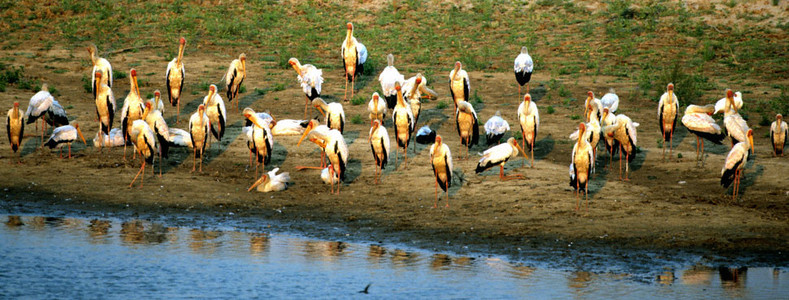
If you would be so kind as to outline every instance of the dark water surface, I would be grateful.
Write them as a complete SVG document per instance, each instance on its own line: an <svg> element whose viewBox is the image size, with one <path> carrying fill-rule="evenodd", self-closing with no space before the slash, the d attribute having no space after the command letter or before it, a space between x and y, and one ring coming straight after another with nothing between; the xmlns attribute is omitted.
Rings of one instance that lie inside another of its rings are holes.
<svg viewBox="0 0 789 300"><path fill-rule="evenodd" d="M161 223L131 219L0 215L0 298L174 298L189 297L364 298L606 298L724 298L785 299L789 293L789 273L782 269L767 267L741 267L696 265L679 267L661 267L665 262L645 263L654 270L644 274L590 271L582 267L553 268L536 261L509 261L503 257L432 252L403 246L376 243L331 241L306 237L297 233L244 231L233 228L174 227ZM359 293L370 283L369 294Z"/></svg>

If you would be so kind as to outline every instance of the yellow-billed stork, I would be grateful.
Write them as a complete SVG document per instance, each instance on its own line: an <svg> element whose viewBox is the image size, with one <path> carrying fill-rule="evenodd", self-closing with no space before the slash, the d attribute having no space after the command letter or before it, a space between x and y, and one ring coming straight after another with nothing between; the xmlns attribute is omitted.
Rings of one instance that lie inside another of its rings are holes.
<svg viewBox="0 0 789 300"><path fill-rule="evenodd" d="M243 113L244 117L252 123L250 128L247 132L249 149L255 155L256 159L255 178L257 178L258 170L258 165L263 164L263 165L260 169L265 171L265 166L270 163L272 152L273 142L273 136L271 132L272 123L276 122L272 119L264 119L262 118L250 108L244 108Z"/></svg>
<svg viewBox="0 0 789 300"><path fill-rule="evenodd" d="M522 131L523 149L527 149L531 151L530 160L530 167L534 168L534 148L539 127L539 122L540 122L538 109L536 105L532 100L531 95L527 93L524 96L523 100L518 108L518 117L520 126ZM527 144L529 148L526 148Z"/></svg>
<svg viewBox="0 0 789 300"><path fill-rule="evenodd" d="M501 117L501 111L496 111L495 115L489 118L486 122L484 126L486 134L486 144L489 145L500 143L501 138L507 133L510 129L508 122Z"/></svg>
<svg viewBox="0 0 789 300"><path fill-rule="evenodd" d="M606 148L609 154L609 162L608 166L612 165L613 156L617 153L619 146L618 141L612 136L605 134L601 134ZM616 115L611 112L606 106L603 110L600 124L602 129L603 128L614 124L616 120Z"/></svg>
<svg viewBox="0 0 789 300"><path fill-rule="evenodd" d="M456 110L458 101L468 101L470 94L470 84L468 75L466 71L462 69L462 64L458 61L456 61L454 69L450 72L449 76L450 90L455 108Z"/></svg>
<svg viewBox="0 0 789 300"><path fill-rule="evenodd" d="M449 207L449 203L448 190L451 186L452 180L452 174L453 168L452 155L449 147L443 143L440 135L436 135L435 142L430 148L430 159L436 181L435 190L436 197L434 204L434 208L437 208L438 194L439 185L446 194L446 207Z"/></svg>
<svg viewBox="0 0 789 300"><path fill-rule="evenodd" d="M248 190L248 192L257 187L257 191L262 192L272 192L281 191L287 189L289 183L291 179L288 172L284 172L279 174L275 174L279 171L279 168L275 168L268 172L269 173L264 173Z"/></svg>
<svg viewBox="0 0 789 300"><path fill-rule="evenodd" d="M368 103L368 109L370 121L379 120L381 123L385 117L387 112L388 112L388 108L386 103L380 96L376 91L372 95L371 99Z"/></svg>
<svg viewBox="0 0 789 300"><path fill-rule="evenodd" d="M534 66L532 58L529 54L526 45L521 48L520 54L515 58L514 63L514 69L516 80L519 85L519 94L518 99L521 99L521 88L526 84L526 93L529 93L529 86L528 84L531 78Z"/></svg>
<svg viewBox="0 0 789 300"><path fill-rule="evenodd" d="M304 118L306 118L309 104L314 99L320 97L322 84L324 80L322 76L322 70L311 64L307 64L301 65L297 58L290 58L288 62L295 69L298 74L297 78L305 94L306 100L305 105Z"/></svg>
<svg viewBox="0 0 789 300"><path fill-rule="evenodd" d="M345 119L345 115L342 103L334 102L328 104L321 98L319 97L312 100L313 105L324 117L325 124L330 128L338 130L342 133L344 131Z"/></svg>
<svg viewBox="0 0 789 300"><path fill-rule="evenodd" d="M113 123L116 106L114 95L110 87L106 84L102 83L102 78L104 77L101 71L97 71L94 76L97 79L94 91L96 110L99 122L99 133L101 134L108 135ZM101 138L102 143L105 138ZM99 147L100 151L101 147Z"/></svg>
<svg viewBox="0 0 789 300"><path fill-rule="evenodd" d="M217 87L213 84L209 86L209 93L203 100L203 104L206 109L206 114L209 119L211 132L218 142L222 139L225 131L227 116L225 104L222 98L217 92Z"/></svg>
<svg viewBox="0 0 789 300"><path fill-rule="evenodd" d="M746 134L746 141L742 141L738 143L732 148L727 156L723 167L721 171L721 184L724 188L728 188L734 182L734 186L732 194L732 199L735 200L738 192L743 171L749 155L749 151L753 148L753 131L749 128Z"/></svg>
<svg viewBox="0 0 789 300"><path fill-rule="evenodd" d="M614 89L610 88L608 93L604 94L602 98L600 99L602 107L604 108L608 108L611 113L616 112L618 108L619 102L619 98Z"/></svg>
<svg viewBox="0 0 789 300"><path fill-rule="evenodd" d="M308 140L309 140L317 144L321 150L321 162L320 167L297 166L296 168L299 170L306 169L323 169L326 167L324 157L325 157L325 153L324 149L326 145L327 141L324 139L328 136L330 128L325 125L320 125L317 120L313 119L308 122L297 144L298 147L304 139L309 135ZM314 131L316 132L311 135L308 134Z"/></svg>
<svg viewBox="0 0 789 300"><path fill-rule="evenodd" d="M500 166L500 172L499 176L502 181L505 181L513 179L521 179L525 177L521 174L513 174L505 177L503 172L504 164L510 159L515 157L520 153L526 158L525 152L513 137L510 137L505 144L500 144L492 147L483 152L482 156L477 165L475 171L478 174L496 165Z"/></svg>
<svg viewBox="0 0 789 300"><path fill-rule="evenodd" d="M241 86L246 77L246 57L245 53L241 53L238 59L235 59L231 62L227 72L225 75L226 87L227 87L226 94L228 102L232 102L235 98L236 101L236 112L238 111L239 103L238 94Z"/></svg>
<svg viewBox="0 0 789 300"><path fill-rule="evenodd" d="M96 45L91 43L87 48L87 50L90 56L91 62L93 66L91 74L92 75L91 82L91 86L95 99L97 95L97 87L102 84L106 85L111 88L113 81L113 76L112 69L111 65L107 59L99 57L97 53L98 51ZM100 78L95 77L98 71L105 75L104 77ZM99 82L97 85L97 79Z"/></svg>
<svg viewBox="0 0 789 300"><path fill-rule="evenodd" d="M58 127L53 130L52 134L49 139L45 145L52 149L56 147L61 144L67 144L69 150L68 157L71 160L71 143L75 141L79 138L82 138L83 144L87 145L86 141L79 128L79 125L75 123L74 125L67 125ZM60 158L62 158L62 146L60 150Z"/></svg>
<svg viewBox="0 0 789 300"><path fill-rule="evenodd" d="M351 98L353 98L355 79L356 76L363 73L364 64L366 61L368 54L366 47L353 36L353 31L354 27L352 23L348 22L346 25L347 28L346 37L343 42L341 47L341 51L345 73L346 79L344 101L348 102L347 91L347 82L351 81L352 84L351 89Z"/></svg>
<svg viewBox="0 0 789 300"><path fill-rule="evenodd" d="M783 150L785 146L787 138L789 135L789 128L786 123L782 118L782 114L777 114L776 119L771 125L770 133L771 141L773 148L773 155L778 156L783 156Z"/></svg>
<svg viewBox="0 0 789 300"><path fill-rule="evenodd" d="M410 105L406 103L402 95L402 88L399 83L396 83L397 103L395 106L392 116L393 118L395 139L396 139L398 146L404 150L404 163L407 167L407 148L414 129L414 119ZM397 155L395 154L396 162L397 160Z"/></svg>
<svg viewBox="0 0 789 300"><path fill-rule="evenodd" d="M378 78L381 85L381 90L386 101L388 109L393 109L397 102L397 92L395 89L395 84L398 83L402 86L405 80L404 76L400 73L394 65L394 55L390 53L387 56L387 65L381 73Z"/></svg>
<svg viewBox="0 0 789 300"><path fill-rule="evenodd" d="M421 74L417 74L417 75L406 81L405 82L402 87L403 95L404 99L407 99L414 118L414 128L417 126L418 120L421 113L421 102L420 100L422 91L419 89L422 84L423 77Z"/></svg>
<svg viewBox="0 0 789 300"><path fill-rule="evenodd" d="M46 131L45 121L43 117L46 115L55 100L48 90L48 86L45 82L42 86L40 91L33 95L30 99L29 104L24 116L27 125L35 122L39 117L42 120L41 143L44 144L44 134Z"/></svg>
<svg viewBox="0 0 789 300"><path fill-rule="evenodd" d="M324 149L325 154L329 161L329 170L330 176L337 176L340 180L337 184L337 194L339 194L340 186L345 179L349 152L346 144L342 135L338 130L330 129L327 133L320 130L305 131L305 135L303 135L298 144L306 137L310 141L315 143ZM334 193L333 183L330 192Z"/></svg>
<svg viewBox="0 0 789 300"><path fill-rule="evenodd" d="M390 139L387 131L385 127L381 125L380 121L376 119L377 120L373 120L373 124L370 130L368 140L371 146L372 153L375 160L376 166L374 181L377 185L379 181L379 177L386 165L388 161L390 146Z"/></svg>
<svg viewBox="0 0 789 300"><path fill-rule="evenodd" d="M182 58L186 41L184 37L180 37L179 44L178 56L168 63L166 74L166 84L169 100L172 106L177 106L176 119L177 124L179 120L180 110L180 103L181 93L183 89L185 76L185 67Z"/></svg>
<svg viewBox="0 0 789 300"><path fill-rule="evenodd" d="M697 164L700 159L703 166L704 158L704 139L720 145L726 135L723 133L721 128L711 116L714 111L714 105L710 104L705 106L690 105L685 109L684 114L681 120L682 124L692 133L696 135L697 142L696 144Z"/></svg>
<svg viewBox="0 0 789 300"><path fill-rule="evenodd" d="M142 187L144 182L144 169L147 164L153 164L156 142L153 130L149 126L144 120L136 120L131 124L130 139L135 147L135 151L139 152L142 163L141 168L128 187L132 187L137 178L142 175L140 187Z"/></svg>
<svg viewBox="0 0 789 300"><path fill-rule="evenodd" d="M738 112L733 99L733 94L732 90L728 89L726 91L727 104L724 110L724 124L727 132L732 141L732 148L737 143L747 141L746 133L750 128L747 123Z"/></svg>
<svg viewBox="0 0 789 300"><path fill-rule="evenodd" d="M726 97L720 99L715 103L715 107L714 114L723 113L727 110L727 105L728 101ZM738 110L742 108L743 104L742 94L739 91L734 93L733 97L731 97L734 103L734 107Z"/></svg>
<svg viewBox="0 0 789 300"><path fill-rule="evenodd" d="M161 177L163 164L163 159L168 158L169 148L171 138L170 135L170 130L160 110L154 108L153 106L155 101L150 101L145 103L146 110L150 112L146 114L145 121L154 132L158 145L158 150L160 162L160 172L159 176ZM160 93L158 90L154 93Z"/></svg>
<svg viewBox="0 0 789 300"><path fill-rule="evenodd" d="M679 108L679 104L678 99L674 93L674 86L672 82L667 85L667 90L660 98L658 105L658 117L660 125L660 129L663 137L663 141L668 142L669 153L669 157L671 157L673 153L673 133L676 125L677 115ZM665 153L666 145L663 146L663 157L665 160Z"/></svg>
<svg viewBox="0 0 789 300"><path fill-rule="evenodd" d="M616 139L619 145L620 165L620 180L629 181L629 164L634 159L637 149L637 132L636 128L640 125L638 123L634 122L627 116L623 114L619 114L612 125L607 126L603 128L603 132L608 136ZM623 151L625 155L626 165L624 180L622 177L621 164L622 166L622 157Z"/></svg>
<svg viewBox="0 0 789 300"><path fill-rule="evenodd" d="M572 161L570 167L570 186L574 188L577 200L576 207L578 211L580 199L578 196L579 191L584 191L586 203L586 208L588 211L588 184L593 167L594 161L592 147L585 137L586 127L584 123L579 123L579 133L577 141L574 146L572 152Z"/></svg>
<svg viewBox="0 0 789 300"><path fill-rule="evenodd" d="M21 142L24 136L24 118L19 108L19 103L14 101L13 107L8 111L7 116L7 130L9 142L13 153L16 154L21 146Z"/></svg>
<svg viewBox="0 0 789 300"><path fill-rule="evenodd" d="M108 132L110 133L106 135L98 131L95 138L94 136L93 143L94 147L116 147L124 145L124 140L122 132L120 128L114 128Z"/></svg>
<svg viewBox="0 0 789 300"><path fill-rule="evenodd" d="M206 146L206 140L209 133L210 123L208 117L205 113L206 110L204 104L199 104L198 111L191 115L189 123L189 133L190 133L194 157L193 158L193 168L191 172L195 171L196 164L195 160L199 157L201 162L199 172L202 172L202 164L203 156Z"/></svg>
<svg viewBox="0 0 789 300"><path fill-rule="evenodd" d="M600 119L602 115L603 106L600 99L595 98L594 94L591 90L587 92L587 97L584 104L585 111L585 115L587 119L593 117ZM593 111L590 112L590 106Z"/></svg>
<svg viewBox="0 0 789 300"><path fill-rule="evenodd" d="M469 155L468 149L477 144L479 139L478 117L472 105L465 101L459 101L457 104L456 115L455 113L456 126L462 145L466 146L466 159ZM459 151L459 158L462 157L462 151Z"/></svg>

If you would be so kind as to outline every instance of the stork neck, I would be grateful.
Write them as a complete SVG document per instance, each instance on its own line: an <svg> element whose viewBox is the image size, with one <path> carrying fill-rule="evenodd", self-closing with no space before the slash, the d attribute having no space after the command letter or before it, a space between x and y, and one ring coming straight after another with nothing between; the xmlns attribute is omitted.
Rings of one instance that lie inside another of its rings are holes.
<svg viewBox="0 0 789 300"><path fill-rule="evenodd" d="M179 44L179 49L178 56L176 61L176 65L179 66L181 65L184 48L184 46L183 44Z"/></svg>
<svg viewBox="0 0 789 300"><path fill-rule="evenodd" d="M394 56L391 54L390 53L387 57L387 63L389 67L390 65L390 67L394 65Z"/></svg>
<svg viewBox="0 0 789 300"><path fill-rule="evenodd" d="M402 95L402 91L398 90L397 93L397 104L401 106L405 106L405 104L404 99Z"/></svg>
<svg viewBox="0 0 789 300"><path fill-rule="evenodd" d="M346 48L348 48L352 46L352 37L353 39L352 33L352 29L348 29L347 31L346 38Z"/></svg>

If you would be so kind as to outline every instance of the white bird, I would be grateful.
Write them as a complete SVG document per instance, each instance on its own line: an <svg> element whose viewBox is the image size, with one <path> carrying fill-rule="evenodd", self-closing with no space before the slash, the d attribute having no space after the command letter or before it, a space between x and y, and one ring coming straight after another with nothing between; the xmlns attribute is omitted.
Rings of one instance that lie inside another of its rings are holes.
<svg viewBox="0 0 789 300"><path fill-rule="evenodd" d="M74 126L70 125L66 125L58 127L53 130L52 134L49 139L45 145L52 149L56 147L61 144L67 144L69 149L68 158L71 159L71 143L77 140L78 137L82 139L83 144L87 145L86 141L79 128L79 124L74 124ZM60 156L62 159L62 148L61 146Z"/></svg>
<svg viewBox="0 0 789 300"><path fill-rule="evenodd" d="M47 111L47 112L43 117L44 121L48 124L54 127L68 125L69 123L66 111L63 107L57 100L53 100L52 104Z"/></svg>
<svg viewBox="0 0 789 300"><path fill-rule="evenodd" d="M450 90L455 108L456 110L458 101L468 101L470 94L470 84L468 75L466 71L462 69L462 64L458 61L457 61L454 68L449 75Z"/></svg>
<svg viewBox="0 0 789 300"><path fill-rule="evenodd" d="M352 23L348 22L347 25L347 30L346 37L341 46L341 51L345 73L346 81L344 101L348 101L347 92L347 82L351 81L352 84L351 89L351 98L353 98L354 87L355 81L355 77L363 73L364 64L366 61L368 54L366 47L353 36L353 30L354 28Z"/></svg>
<svg viewBox="0 0 789 300"><path fill-rule="evenodd" d="M725 113L727 101L726 97L720 99L716 102L715 107L714 114L723 113ZM738 110L742 108L743 104L742 96L741 92L737 91L739 92L735 92L733 97L734 103L734 107Z"/></svg>
<svg viewBox="0 0 789 300"><path fill-rule="evenodd" d="M107 59L99 57L97 54L98 51L96 45L91 43L87 48L93 67L91 74L92 75L91 82L91 86L93 94L95 100L97 91L95 88L98 86L96 82L97 80L95 76L97 72L100 72L106 76L99 78L99 85L104 84L111 88L113 83L113 76L112 69L111 65Z"/></svg>
<svg viewBox="0 0 789 300"><path fill-rule="evenodd" d="M787 123L782 120L782 115L777 113L776 117L776 121L772 122L770 132L771 141L773 148L773 154L776 156L783 156L783 150L785 146L787 138L789 137L789 126L787 126Z"/></svg>
<svg viewBox="0 0 789 300"><path fill-rule="evenodd" d="M233 60L230 64L227 73L225 74L226 88L227 86L226 94L228 102L232 102L235 98L236 102L236 111L238 111L238 94L241 86L246 77L246 57L245 53L241 53L238 59Z"/></svg>
<svg viewBox="0 0 789 300"><path fill-rule="evenodd" d="M501 111L496 111L495 115L487 120L484 126L486 134L486 141L487 145L491 145L497 143L499 143L501 139L510 129L508 122L501 117Z"/></svg>
<svg viewBox="0 0 789 300"><path fill-rule="evenodd" d="M569 138L572 140L576 140L580 137L587 141L590 144L592 153L592 161L591 170L593 174L595 171L595 166L594 162L596 161L596 149L598 144L602 137L602 127L599 121L595 118L590 118L589 122L584 123L585 129L582 137L579 135L581 134L580 129L572 133Z"/></svg>
<svg viewBox="0 0 789 300"><path fill-rule="evenodd" d="M461 145L466 146L467 158L469 154L468 149L477 144L479 139L478 117L472 105L465 101L460 101L457 103L456 118L455 116L457 130L461 140ZM459 151L459 157L463 156Z"/></svg>
<svg viewBox="0 0 789 300"><path fill-rule="evenodd" d="M376 163L376 169L374 181L377 184L379 180L378 178L387 164L390 150L390 139L387 131L385 127L381 125L380 121L374 120L370 131L368 140L371 146L372 153Z"/></svg>
<svg viewBox="0 0 789 300"><path fill-rule="evenodd" d="M192 148L192 142L191 135L188 131L178 128L169 128L169 134L170 138L169 142L169 146L174 147L185 147Z"/></svg>
<svg viewBox="0 0 789 300"><path fill-rule="evenodd" d="M170 136L169 135L169 127L163 117L161 112L153 107L155 101L149 101L144 104L147 111L145 115L145 121L153 131L158 143L158 150L160 162L160 176L161 178L163 163L163 159L168 158ZM156 93L160 93L157 89Z"/></svg>
<svg viewBox="0 0 789 300"><path fill-rule="evenodd" d="M185 78L185 69L183 61L182 62L184 49L186 42L185 38L181 37L179 43L178 56L168 63L166 74L166 84L169 100L172 106L177 106L176 119L176 123L178 123L178 118L180 114L180 100Z"/></svg>
<svg viewBox="0 0 789 300"><path fill-rule="evenodd" d="M438 94L434 91L427 87L427 80L421 73L417 73L416 75L406 79L402 86L404 98L408 98L411 103L414 99L418 100L423 98L428 99L432 99L434 100L438 98ZM415 85L418 88L414 89Z"/></svg>
<svg viewBox="0 0 789 300"><path fill-rule="evenodd" d="M583 137L585 135L586 127L584 123L579 123L579 137L572 150L572 161L570 167L570 186L574 188L575 190L577 200L576 207L578 211L580 199L578 197L578 191L584 191L586 202L586 208L588 211L588 184L590 177L591 170L593 169L594 161L592 147L590 143Z"/></svg>
<svg viewBox="0 0 789 300"><path fill-rule="evenodd" d="M99 71L95 73L94 77L99 79L94 87L94 93L97 116L99 121L99 133L102 134L108 135L113 123L115 114L116 104L113 92L109 86L102 83L103 74ZM103 137L100 141L104 141Z"/></svg>
<svg viewBox="0 0 789 300"><path fill-rule="evenodd" d="M397 103L393 111L392 118L393 118L395 139L396 139L398 146L404 150L404 163L407 167L407 148L414 129L414 118L412 112L408 103L403 99L401 87L399 83L396 84L397 98ZM397 160L397 155L395 154L396 162Z"/></svg>
<svg viewBox="0 0 789 300"><path fill-rule="evenodd" d="M329 134L330 128L325 125L320 125L317 120L313 119L308 122L303 133L297 145L298 147L303 139L309 135L310 136L309 140L317 144L321 150L321 162L320 167L303 166L299 166L295 167L299 170L306 169L322 169L326 167L324 157L325 159L325 153L324 149L327 143L326 137L327 138ZM314 130L316 132L310 135Z"/></svg>
<svg viewBox="0 0 789 300"><path fill-rule="evenodd" d="M129 142L131 125L133 121L143 119L144 106L143 101L139 93L139 89L137 81L137 73L135 69L130 69L130 90L126 98L125 98L121 113L121 128L124 133L124 137L127 141L127 145ZM125 147L124 148L124 160L126 152Z"/></svg>
<svg viewBox="0 0 789 300"><path fill-rule="evenodd" d="M753 149L753 131L750 128L746 133L746 141L742 141L738 143L732 148L727 156L723 167L721 171L721 184L724 188L728 188L734 182L734 186L732 194L732 200L736 199L740 184L740 180L746 163L748 159L750 149Z"/></svg>
<svg viewBox="0 0 789 300"><path fill-rule="evenodd" d="M130 134L131 141L135 147L135 151L140 154L140 157L142 161L142 166L128 187L132 187L138 176L142 175L140 188L143 186L144 178L144 170L146 163L153 164L154 155L156 142L153 130L148 125L144 120L135 120L132 124Z"/></svg>
<svg viewBox="0 0 789 300"><path fill-rule="evenodd" d="M327 126L332 129L336 129L342 133L344 130L344 126L346 121L343 107L342 103L334 102L327 104L323 99L319 97L312 100L313 105L324 117L324 121Z"/></svg>
<svg viewBox="0 0 789 300"><path fill-rule="evenodd" d="M227 114L224 101L220 95L216 93L217 89L215 85L209 85L209 93L203 100L203 104L206 109L206 114L209 119L211 132L218 142L221 140L224 134L227 120Z"/></svg>
<svg viewBox="0 0 789 300"><path fill-rule="evenodd" d="M397 102L397 92L395 89L395 84L398 83L402 86L405 80L404 76L400 73L394 65L394 57L391 53L387 55L387 65L381 73L378 78L381 85L381 90L386 101L388 109L393 109Z"/></svg>
<svg viewBox="0 0 789 300"><path fill-rule="evenodd" d="M696 145L696 151L697 155L696 160L699 161L700 157L703 165L704 159L704 139L720 145L722 141L726 136L720 127L711 116L714 112L714 106L711 104L706 106L688 105L681 120L682 124L688 129L688 131L696 135L697 142Z"/></svg>
<svg viewBox="0 0 789 300"><path fill-rule="evenodd" d="M330 172L330 168L332 167L327 167L321 170L321 178L324 183L327 184L333 185L334 184L339 184L339 178L337 174L332 172L331 174Z"/></svg>
<svg viewBox="0 0 789 300"><path fill-rule="evenodd" d="M408 101L411 110L414 117L414 128L415 128L419 119L421 112L421 93L420 86L424 86L422 84L423 77L420 73L413 77L413 81L409 80L405 82L401 89L403 92L403 98Z"/></svg>
<svg viewBox="0 0 789 300"><path fill-rule="evenodd" d="M609 154L609 167L612 163L613 156L614 156L618 150L619 146L618 141L612 136L606 134L602 134L603 139L605 147ZM616 120L616 115L610 112L608 108L604 108L603 111L600 124L602 129L603 128L614 124Z"/></svg>
<svg viewBox="0 0 789 300"><path fill-rule="evenodd" d="M208 116L205 113L205 106L201 103L198 107L198 111L191 115L189 123L189 130L193 152L193 168L191 172L195 172L196 162L196 158L200 157L200 167L199 172L202 172L202 164L203 156L206 146L206 142L210 128Z"/></svg>
<svg viewBox="0 0 789 300"><path fill-rule="evenodd" d="M603 106L600 99L595 98L594 94L591 90L587 92L587 97L584 104L585 111L585 115L587 118L587 120L592 117L600 119L602 116ZM614 112L612 111L609 109L610 112ZM591 106L591 111L590 109Z"/></svg>
<svg viewBox="0 0 789 300"><path fill-rule="evenodd" d="M676 127L676 123L679 106L678 98L676 96L673 91L674 87L673 83L669 83L667 86L667 91L661 96L658 104L657 115L659 120L661 133L663 137L663 141L668 142L669 153L669 157L671 157L673 152L673 134ZM663 148L663 156L665 160L665 145Z"/></svg>
<svg viewBox="0 0 789 300"><path fill-rule="evenodd" d="M13 107L8 111L7 116L7 132L12 151L15 155L21 146L21 142L24 136L24 117L19 108L19 103L14 101Z"/></svg>
<svg viewBox="0 0 789 300"><path fill-rule="evenodd" d="M637 132L636 128L640 125L638 123L634 122L627 116L623 114L619 114L612 125L603 127L603 131L607 136L615 138L619 144L620 164L620 180L629 181L629 164L634 159L637 149ZM625 154L626 166L624 180L621 175L622 156L623 152Z"/></svg>
<svg viewBox="0 0 789 300"><path fill-rule="evenodd" d="M435 189L436 199L434 203L434 208L437 207L439 185L446 194L446 207L449 207L449 203L448 190L451 186L452 180L452 173L453 169L452 155L449 147L442 142L441 136L436 136L434 144L430 146L430 158L436 182Z"/></svg>
<svg viewBox="0 0 789 300"><path fill-rule="evenodd" d="M523 46L519 55L515 58L514 65L514 70L516 79L519 85L519 94L518 99L521 99L521 89L523 85L527 85L526 93L529 93L529 86L528 84L531 78L534 66L533 61L530 55L529 55L527 47Z"/></svg>
<svg viewBox="0 0 789 300"><path fill-rule="evenodd" d="M520 153L526 158L525 152L513 137L510 137L505 144L496 145L483 152L482 156L477 165L475 171L478 174L496 165L500 166L500 172L499 176L502 181L505 181L513 179L521 179L525 177L521 174L513 174L508 176L504 176L504 164L510 159L516 157Z"/></svg>
<svg viewBox="0 0 789 300"><path fill-rule="evenodd" d="M322 70L311 64L307 64L301 65L299 61L295 58L290 58L289 63L296 71L298 74L297 78L305 94L306 100L304 117L306 118L309 103L314 99L320 97L322 84L324 80L322 76Z"/></svg>
<svg viewBox="0 0 789 300"><path fill-rule="evenodd" d="M418 130L415 136L415 140L417 143L424 144L433 144L435 141L436 136L436 132L433 130L427 125L425 125Z"/></svg>
<svg viewBox="0 0 789 300"><path fill-rule="evenodd" d="M732 141L732 147L737 143L747 141L746 133L750 128L747 123L737 111L733 98L733 92L727 88L726 92L728 104L724 110L724 124L728 134Z"/></svg>
<svg viewBox="0 0 789 300"><path fill-rule="evenodd" d="M265 170L265 166L270 163L273 147L274 140L270 129L272 124L277 122L272 119L265 119L261 118L250 108L245 108L243 111L243 116L253 123L251 127L251 131L248 131L248 145L252 153L254 153L256 158L256 166L255 177L257 177L258 165L263 164L260 170Z"/></svg>
<svg viewBox="0 0 789 300"><path fill-rule="evenodd" d="M299 141L297 145L300 145L301 141L306 137L309 140L315 143L324 149L325 154L328 159L330 164L329 169L330 176L337 176L340 180L337 185L337 194L339 194L339 190L341 183L345 178L349 153L347 146L341 132L332 128L328 132L313 129L305 133ZM331 193L334 193L333 184L331 188Z"/></svg>
<svg viewBox="0 0 789 300"><path fill-rule="evenodd" d="M30 99L28 107L23 117L27 120L25 124L30 124L34 123L37 119L44 116L48 111L54 100L54 98L48 91L48 84L43 84L40 91L33 95ZM42 125L41 140L43 145L44 140L43 136L46 131L45 122L43 117L42 120Z"/></svg>
<svg viewBox="0 0 789 300"><path fill-rule="evenodd" d="M377 92L373 92L371 99L368 104L369 117L371 121L376 120L383 122L383 120L386 116L388 109L386 102L381 98Z"/></svg>
<svg viewBox="0 0 789 300"><path fill-rule="evenodd" d="M122 132L120 128L112 128L107 135L100 132L97 133L93 140L94 147L118 147L124 145L124 141Z"/></svg>
<svg viewBox="0 0 789 300"><path fill-rule="evenodd" d="M284 172L279 174L275 174L279 171L279 168L275 168L268 172L269 173L265 173L247 190L250 191L256 187L258 192L264 192L281 191L287 189L289 183L291 179L288 172Z"/></svg>
<svg viewBox="0 0 789 300"><path fill-rule="evenodd" d="M277 120L275 125L271 129L272 135L276 136L295 135L299 135L303 134L309 120L280 119L282 120Z"/></svg>
<svg viewBox="0 0 789 300"><path fill-rule="evenodd" d="M528 144L528 148L531 152L530 165L532 169L534 166L534 148L540 122L538 109L535 103L531 99L531 95L527 93L524 96L523 100L519 106L518 111L518 117L520 126L522 131L523 149L527 149L526 147Z"/></svg>
<svg viewBox="0 0 789 300"><path fill-rule="evenodd" d="M619 102L619 98L614 89L610 88L608 93L604 94L600 101L603 108L609 108L609 112L614 113L618 108Z"/></svg>

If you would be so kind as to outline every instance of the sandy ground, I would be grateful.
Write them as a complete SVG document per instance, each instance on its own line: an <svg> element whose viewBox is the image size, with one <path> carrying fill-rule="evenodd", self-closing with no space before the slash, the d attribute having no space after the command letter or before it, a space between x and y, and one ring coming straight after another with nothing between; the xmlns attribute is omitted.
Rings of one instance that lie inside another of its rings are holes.
<svg viewBox="0 0 789 300"><path fill-rule="evenodd" d="M533 78L533 91L542 117L535 154L536 162L532 169L519 158L507 164L506 173L523 173L527 178L500 183L497 169L474 175L476 153L485 150L483 143L471 149L472 159L455 162L454 179L450 194L450 208L432 208L435 186L426 146L417 144L415 152L409 150L408 165L390 163L380 185L373 185L374 161L366 138L369 130L365 105L344 104L349 121L344 135L350 149L349 173L339 196L329 194L329 187L321 182L318 170L296 171L296 165L318 165L320 155L315 145L307 142L297 147L298 136L276 136L273 161L266 169L277 167L290 173L294 183L286 191L266 194L245 191L254 180L254 168L247 169L248 151L240 130L244 118L229 105L228 129L222 142L211 145L202 173L191 173L191 149L173 149L161 179L146 170L144 187L127 187L140 166L140 161L123 160L123 147L100 153L95 147L74 143L74 159L59 159L56 150L38 148L41 140L26 137L22 151L22 165L12 164L7 139L0 143L0 176L11 201L24 201L43 195L106 207L129 204L137 210L163 209L161 213L175 213L189 209L233 211L269 218L341 223L350 228L371 228L383 234L406 234L429 240L463 239L466 243L506 247L525 242L559 238L596 244L665 249L691 248L735 255L748 251L777 254L789 250L789 191L785 177L788 159L772 157L765 127L755 126L755 158L748 163L739 201L731 201L731 190L720 187L720 172L729 146L707 145L708 155L704 168L694 163L695 138L683 128L676 130L674 160L662 162L655 100L642 98L631 83L607 84L606 77L582 78L577 85L567 84L577 101L565 108L561 100L541 101L549 76L538 71ZM607 170L607 155L601 154L592 181L589 208L575 211L576 198L567 182L572 142L566 138L579 124L569 116L581 114L586 90L590 89L601 95L611 87L616 88L621 99L620 110L642 125L638 128L640 152L633 163L630 182L618 181L617 163ZM73 122L79 122L87 136L92 137L98 129L92 97L83 90L80 79L89 72L87 54L81 46L71 50L3 50L1 55L16 55L15 65L25 65L28 73L57 88ZM270 63L250 59L246 93L241 95L241 106L269 112L279 119L302 118L304 99L292 69L281 69ZM187 128L186 121L207 92L197 89L198 83L219 81L229 61L237 55L216 49L186 50L187 77L181 123L174 124L172 106L165 113L171 127ZM516 129L517 85L511 73L470 72L472 89L484 99L477 109L481 125L498 110ZM115 69L128 71L132 62L140 75L142 94L164 89L165 60L147 51L118 54L111 59ZM455 154L461 146L451 116L452 107L437 110L437 101L425 102L418 126L429 124L440 133ZM324 99L340 102L344 91L341 69L325 70ZM18 100L24 109L33 93L12 88L0 96L0 105L6 109ZM450 101L446 77L451 65L427 80L443 101ZM362 78L356 94L369 96L379 84L374 78ZM116 81L114 90L120 106L129 90L128 78ZM256 94L253 90L270 88L277 83L285 83L285 90ZM353 115L362 115L363 124L350 124ZM31 124L25 133L40 133ZM550 104L557 110L551 115L545 111ZM709 102L721 97L713 94ZM42 61L52 68L40 67Z"/></svg>

